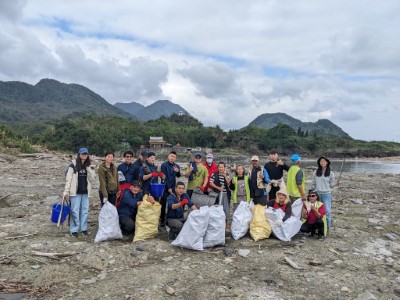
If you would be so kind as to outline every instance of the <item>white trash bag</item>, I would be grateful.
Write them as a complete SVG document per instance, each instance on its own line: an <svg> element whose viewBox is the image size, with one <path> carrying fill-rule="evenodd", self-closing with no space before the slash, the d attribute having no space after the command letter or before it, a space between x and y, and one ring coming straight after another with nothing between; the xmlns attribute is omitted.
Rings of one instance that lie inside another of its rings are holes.
<svg viewBox="0 0 400 300"><path fill-rule="evenodd" d="M234 240L237 240L245 236L249 229L249 225L252 219L253 215L252 208L255 205L252 201L248 203L243 201L241 202L240 202L234 213L232 218L231 229L231 233Z"/></svg>
<svg viewBox="0 0 400 300"><path fill-rule="evenodd" d="M209 221L209 206L204 206L199 209L191 212L190 213L179 234L175 240L171 244L175 246L179 246L185 248L201 251L204 250L203 241L204 237L206 233Z"/></svg>
<svg viewBox="0 0 400 300"><path fill-rule="evenodd" d="M273 234L279 239L283 241L291 241L291 238L298 233L302 225L302 221L293 215L284 222L282 220L286 214L280 209L273 209L271 206L265 209L266 220L267 219L272 229ZM293 206L292 209L293 212Z"/></svg>
<svg viewBox="0 0 400 300"><path fill-rule="evenodd" d="M225 224L226 218L225 213L222 205L218 205L209 207L209 220L207 229L204 237L203 244L204 248L207 247L213 247L219 245L225 245L225 236L226 222Z"/></svg>
<svg viewBox="0 0 400 300"><path fill-rule="evenodd" d="M292 203L292 215L300 220L301 219L301 215L303 204L301 198L299 198L295 200L296 201Z"/></svg>
<svg viewBox="0 0 400 300"><path fill-rule="evenodd" d="M119 218L118 213L116 207L112 204L110 202L106 201L100 211L98 221L99 219L99 228L96 235L95 239L95 243L108 240L119 239L123 238L119 223Z"/></svg>

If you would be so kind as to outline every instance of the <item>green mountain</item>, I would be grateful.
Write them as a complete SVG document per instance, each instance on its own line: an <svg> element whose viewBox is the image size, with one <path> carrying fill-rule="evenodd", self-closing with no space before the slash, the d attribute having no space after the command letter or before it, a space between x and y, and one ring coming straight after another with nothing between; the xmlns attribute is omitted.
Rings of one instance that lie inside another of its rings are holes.
<svg viewBox="0 0 400 300"><path fill-rule="evenodd" d="M181 114L187 115L191 115L179 105L172 102L168 100L159 100L146 107L142 106L142 105L135 102L127 103L117 103L114 105L130 113L140 120L143 121L155 120L163 116L168 117L174 114L183 115ZM141 105L143 108L139 109Z"/></svg>
<svg viewBox="0 0 400 300"><path fill-rule="evenodd" d="M15 81L5 82L0 81L0 122L10 124L24 122L24 123L39 120L61 117L73 114L85 114L92 113L102 115L115 115L133 118L131 115L110 104L103 98L89 89L81 85L75 84L67 84L51 79L42 79L36 85L32 85L22 82Z"/></svg>
<svg viewBox="0 0 400 300"><path fill-rule="evenodd" d="M288 115L284 113L267 113L259 116L255 119L248 125L256 126L262 128L272 128L279 124L285 124L291 127L297 131L300 129L304 133L308 132L308 134L327 135L343 137L351 137L339 127L330 121L326 119L321 119L316 122L303 122Z"/></svg>
<svg viewBox="0 0 400 300"><path fill-rule="evenodd" d="M136 102L124 103L123 103L118 102L113 105L115 106L135 116L136 116L138 112L145 108L145 106L141 104Z"/></svg>

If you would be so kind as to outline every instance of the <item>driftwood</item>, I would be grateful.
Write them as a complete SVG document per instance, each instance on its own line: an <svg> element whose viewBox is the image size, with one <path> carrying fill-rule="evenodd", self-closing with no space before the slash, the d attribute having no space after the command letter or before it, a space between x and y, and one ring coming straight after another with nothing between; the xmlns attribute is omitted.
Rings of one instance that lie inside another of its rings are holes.
<svg viewBox="0 0 400 300"><path fill-rule="evenodd" d="M7 293L28 293L26 292L33 293L46 293L50 291L51 290L51 286L49 285L45 285L41 287L34 287L34 285L30 283L18 281L0 281L0 292Z"/></svg>
<svg viewBox="0 0 400 300"><path fill-rule="evenodd" d="M333 253L339 256L341 256L341 254L332 248L329 248L328 250Z"/></svg>
<svg viewBox="0 0 400 300"><path fill-rule="evenodd" d="M31 251L32 255L39 256L47 257L52 258L56 258L72 256L78 254L77 252L72 252L56 253L50 253L35 251Z"/></svg>
<svg viewBox="0 0 400 300"><path fill-rule="evenodd" d="M284 257L285 261L292 267L295 269L302 269L301 267L297 265L294 261L287 257Z"/></svg>
<svg viewBox="0 0 400 300"><path fill-rule="evenodd" d="M8 239L7 240L11 239L15 239L22 238L35 235L37 233L32 233L34 234L26 234L18 236L5 237L4 239Z"/></svg>

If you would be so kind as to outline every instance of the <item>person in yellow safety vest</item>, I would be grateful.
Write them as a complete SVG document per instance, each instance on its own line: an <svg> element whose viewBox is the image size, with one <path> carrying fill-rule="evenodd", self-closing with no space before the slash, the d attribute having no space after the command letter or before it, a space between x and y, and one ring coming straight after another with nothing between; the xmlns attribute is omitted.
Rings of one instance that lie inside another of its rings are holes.
<svg viewBox="0 0 400 300"><path fill-rule="evenodd" d="M291 155L291 160L293 164L289 169L287 177L287 184L286 189L289 195L291 202L293 202L299 198L301 198L303 202L306 201L305 190L305 176L304 172L300 169L301 161L301 157L297 154Z"/></svg>
<svg viewBox="0 0 400 300"><path fill-rule="evenodd" d="M241 201L250 202L251 198L250 195L249 178L248 176L244 174L244 168L241 164L236 167L236 173L231 182L230 189L233 191L232 195L233 211L235 211Z"/></svg>
<svg viewBox="0 0 400 300"><path fill-rule="evenodd" d="M322 236L326 236L327 232L327 228L326 213L325 205L321 202L318 193L314 190L309 190L308 195L308 201L304 201L302 212L302 219L303 223L300 230L302 232L310 232L312 237L317 234L318 239L322 238Z"/></svg>

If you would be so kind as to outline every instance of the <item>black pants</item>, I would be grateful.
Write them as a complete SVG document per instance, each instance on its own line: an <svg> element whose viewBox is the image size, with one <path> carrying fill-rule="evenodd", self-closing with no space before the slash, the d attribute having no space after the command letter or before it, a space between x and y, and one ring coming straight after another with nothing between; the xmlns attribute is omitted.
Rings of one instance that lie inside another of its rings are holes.
<svg viewBox="0 0 400 300"><path fill-rule="evenodd" d="M303 223L300 230L302 232L310 232L313 236L316 232L319 235L324 235L324 224L322 220L321 219L317 219L317 221L313 224Z"/></svg>
<svg viewBox="0 0 400 300"><path fill-rule="evenodd" d="M269 193L269 200L276 199L276 192L280 190L280 188L278 185L277 187L271 186L271 189Z"/></svg>
<svg viewBox="0 0 400 300"><path fill-rule="evenodd" d="M133 218L128 216L120 216L119 219L119 221L122 233L127 234L129 234L134 233L135 229L135 223Z"/></svg>
<svg viewBox="0 0 400 300"><path fill-rule="evenodd" d="M170 228L170 230L176 234L179 234L186 220L184 219L167 219L166 225Z"/></svg>
<svg viewBox="0 0 400 300"><path fill-rule="evenodd" d="M116 204L116 193L108 193L107 197L108 201L109 202L115 206ZM104 201L104 197L101 191L99 189L99 196L101 204L102 207L104 204L103 199Z"/></svg>
<svg viewBox="0 0 400 300"><path fill-rule="evenodd" d="M166 213L167 203L167 199L170 194L169 195L168 191L164 191L164 192L161 198L160 197L161 211L160 220L161 222L165 222Z"/></svg>
<svg viewBox="0 0 400 300"><path fill-rule="evenodd" d="M188 197L192 198L193 192L193 190L187 190L186 193L190 196Z"/></svg>

